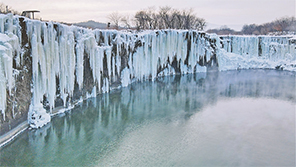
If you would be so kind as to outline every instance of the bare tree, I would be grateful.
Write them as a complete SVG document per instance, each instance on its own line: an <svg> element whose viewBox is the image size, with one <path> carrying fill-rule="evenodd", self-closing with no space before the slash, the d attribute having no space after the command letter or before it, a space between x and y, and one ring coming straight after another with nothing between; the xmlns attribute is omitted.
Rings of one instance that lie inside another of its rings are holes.
<svg viewBox="0 0 296 167"><path fill-rule="evenodd" d="M122 17L118 12L114 12L109 15L108 16L109 21L113 24L116 29L120 28L119 27L119 23Z"/></svg>
<svg viewBox="0 0 296 167"><path fill-rule="evenodd" d="M147 28L150 29L156 29L158 25L158 17L156 13L155 7L148 7L147 12L146 10L146 14Z"/></svg>
<svg viewBox="0 0 296 167"><path fill-rule="evenodd" d="M295 17L291 17L290 19L290 23L285 29L285 31L291 31L296 32L296 18Z"/></svg>
<svg viewBox="0 0 296 167"><path fill-rule="evenodd" d="M126 15L121 17L121 22L124 24L125 28L129 29L132 28L132 20L131 20L129 15Z"/></svg>
<svg viewBox="0 0 296 167"><path fill-rule="evenodd" d="M171 22L172 26L173 27L176 29L181 29L182 27L182 19L181 12L175 9L174 8L171 14L172 16L171 15L172 19L171 18L172 24Z"/></svg>
<svg viewBox="0 0 296 167"><path fill-rule="evenodd" d="M289 29L294 26L295 26L296 22L295 17L283 17L285 18L278 19L274 21L275 25L274 24L274 29L278 31L290 31L288 30L292 31L290 30L294 31L292 30L296 31L296 29Z"/></svg>
<svg viewBox="0 0 296 167"><path fill-rule="evenodd" d="M166 7L160 7L159 13L160 21L159 20L160 24L160 29L163 29L172 28L171 23L171 15L170 13L172 8L168 6L164 6Z"/></svg>
<svg viewBox="0 0 296 167"><path fill-rule="evenodd" d="M146 11L142 11L144 10L137 12L135 16L136 24L136 26L138 30L143 29L147 28L146 27Z"/></svg>
<svg viewBox="0 0 296 167"><path fill-rule="evenodd" d="M192 16L191 12L192 14L192 9L188 10L190 11L184 10L183 9L182 16L183 20L183 24L182 29L191 29L192 27L191 28L192 21L192 17L190 16Z"/></svg>
<svg viewBox="0 0 296 167"><path fill-rule="evenodd" d="M194 29L197 29L199 31L203 31L204 30L206 26L206 22L205 19L201 18L195 18L195 22Z"/></svg>

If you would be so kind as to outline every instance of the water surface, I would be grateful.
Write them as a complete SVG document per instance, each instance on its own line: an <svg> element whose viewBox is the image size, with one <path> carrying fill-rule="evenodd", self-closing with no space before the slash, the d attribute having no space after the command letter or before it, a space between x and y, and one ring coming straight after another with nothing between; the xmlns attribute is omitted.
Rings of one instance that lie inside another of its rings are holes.
<svg viewBox="0 0 296 167"><path fill-rule="evenodd" d="M296 104L295 73L285 71L265 70L244 70L213 73L202 73L191 75L164 77L154 82L135 83L126 88L120 89L83 102L80 106L67 113L58 116L52 119L52 123L42 129L26 131L13 142L0 150L0 166L7 166L208 166L286 166L295 166L295 108Z"/></svg>

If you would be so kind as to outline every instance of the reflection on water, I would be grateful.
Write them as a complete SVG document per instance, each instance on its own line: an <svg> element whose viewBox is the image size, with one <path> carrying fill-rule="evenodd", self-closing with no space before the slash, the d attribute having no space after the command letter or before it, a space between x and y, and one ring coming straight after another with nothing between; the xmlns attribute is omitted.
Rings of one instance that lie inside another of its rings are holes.
<svg viewBox="0 0 296 167"><path fill-rule="evenodd" d="M55 117L50 125L39 130L33 130L25 132L12 143L0 151L0 166L7 166L94 166L163 166L230 165L234 166L241 165L245 166L256 165L295 165L295 106L296 102L295 73L282 71L266 70L243 70L225 72L177 76L161 78L154 82L135 83L129 86L84 102L80 106L68 113Z"/></svg>
<svg viewBox="0 0 296 167"><path fill-rule="evenodd" d="M295 164L295 127L291 125L295 124L295 106L287 102L268 99L251 99L232 99L228 101L223 100L218 102L217 105L208 107L201 112L195 114L186 122L180 122L180 118L173 119L168 122L162 120L158 121L153 120L136 128L131 132L125 134L117 146L104 157L97 161L97 166L208 166L287 166Z"/></svg>

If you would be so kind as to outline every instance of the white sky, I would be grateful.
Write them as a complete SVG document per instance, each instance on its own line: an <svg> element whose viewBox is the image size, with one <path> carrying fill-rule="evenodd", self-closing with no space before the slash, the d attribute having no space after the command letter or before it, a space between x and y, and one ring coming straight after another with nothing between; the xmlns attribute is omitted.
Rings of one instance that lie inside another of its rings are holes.
<svg viewBox="0 0 296 167"><path fill-rule="evenodd" d="M205 19L209 24L208 28L218 28L223 25L226 25L231 28L238 30L245 24L253 24L251 23L259 24L266 23L285 16L296 16L295 7L296 9L296 0L144 0L146 1L138 0L2 0L0 1L18 11L29 10L34 9L42 11L38 16L45 20L61 21L71 23L92 20L100 22L108 22L107 16L111 13L116 11L123 15L129 14L132 16L138 11L153 6L157 8L161 6L170 6L180 10L192 8L197 16Z"/></svg>

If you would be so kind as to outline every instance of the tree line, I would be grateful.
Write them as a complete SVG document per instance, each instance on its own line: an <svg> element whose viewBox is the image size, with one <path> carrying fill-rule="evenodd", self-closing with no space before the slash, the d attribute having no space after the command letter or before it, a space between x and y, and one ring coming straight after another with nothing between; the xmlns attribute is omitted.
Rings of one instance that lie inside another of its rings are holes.
<svg viewBox="0 0 296 167"><path fill-rule="evenodd" d="M110 22L114 25L115 28L119 28L120 23L124 27L129 29L132 28L136 28L137 30L158 29L193 29L201 31L205 29L206 25L205 19L197 17L194 13L192 9L188 10L178 10L168 6L160 7L157 11L154 7L150 7L144 10L139 11L131 18L128 16L122 16L116 12L111 13L108 17Z"/></svg>
<svg viewBox="0 0 296 167"><path fill-rule="evenodd" d="M295 17L282 17L284 18L277 19L274 21L260 25L252 24L248 25L244 25L242 29L242 33L245 34L252 34L257 35L261 34L266 35L270 33L277 32L284 32L295 31L296 33L296 21Z"/></svg>
<svg viewBox="0 0 296 167"><path fill-rule="evenodd" d="M230 34L237 35L265 35L277 33L279 34L283 34L289 32L291 32L296 33L296 21L295 17L282 17L284 18L277 19L273 21L263 24L259 25L255 24L247 24L243 26L241 31L236 31L227 27L228 26L223 26L219 29L211 29L206 32L210 33L215 33L219 35L226 35Z"/></svg>

